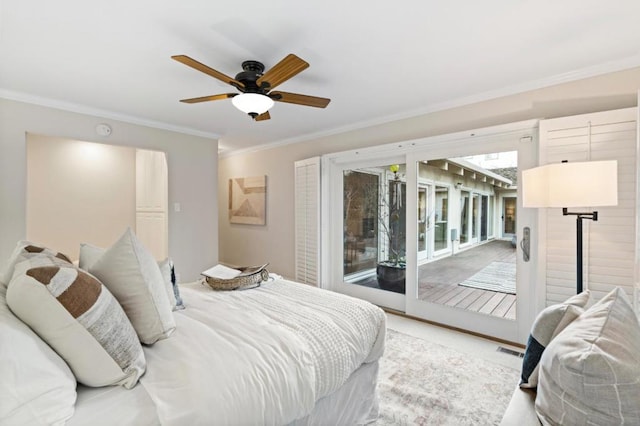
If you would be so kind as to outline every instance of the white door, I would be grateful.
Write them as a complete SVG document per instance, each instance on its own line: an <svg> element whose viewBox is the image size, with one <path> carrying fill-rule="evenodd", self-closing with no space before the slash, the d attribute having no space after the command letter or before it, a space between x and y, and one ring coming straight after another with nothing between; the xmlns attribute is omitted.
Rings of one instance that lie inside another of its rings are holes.
<svg viewBox="0 0 640 426"><path fill-rule="evenodd" d="M354 162L326 161L323 165L327 179L324 196L331 208L327 209L325 222L330 224L328 230L332 238L328 243L329 249L322 254L328 261L324 264L323 275L328 277L328 283L324 287L367 300L378 305L404 312L406 256L406 184L403 157L386 157L365 162ZM418 210L412 216L417 222ZM413 227L416 234L418 226Z"/></svg>
<svg viewBox="0 0 640 426"><path fill-rule="evenodd" d="M464 140L439 149L407 154L407 194L410 202L418 198L410 196L418 191L416 176L421 164L449 164L445 169L455 177L459 184L452 187L449 198L457 200L448 216L452 219L448 226L458 238L454 241L453 254L420 266L415 248L415 240L407 239L406 314L427 320L514 342L525 343L532 320L530 305L533 299L528 281L536 269L523 260L522 249L511 246L511 242L490 237L492 223L497 223L502 211L490 208L489 204L499 191L508 186L509 179L496 180L491 169L470 165L469 157L493 156L504 153L507 158L513 151L517 151L517 169L522 170L536 165L537 136L532 128L527 137L517 134L489 141L483 146L483 152L478 152L478 143L471 144ZM517 223L531 227L535 218L533 211L516 209ZM418 222L409 216L407 234L412 235L411 226ZM417 209L409 202L406 212L413 213ZM441 179L447 179L444 172L440 171ZM466 151L471 147L475 152Z"/></svg>
<svg viewBox="0 0 640 426"><path fill-rule="evenodd" d="M168 255L168 172L165 152L136 149L136 234L145 247L147 247L157 260L164 260Z"/></svg>

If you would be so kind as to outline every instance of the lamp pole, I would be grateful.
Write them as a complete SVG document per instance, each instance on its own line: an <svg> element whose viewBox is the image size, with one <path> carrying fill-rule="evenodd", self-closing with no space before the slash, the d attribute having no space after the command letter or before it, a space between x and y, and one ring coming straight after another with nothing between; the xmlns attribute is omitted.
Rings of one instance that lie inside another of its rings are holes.
<svg viewBox="0 0 640 426"><path fill-rule="evenodd" d="M572 215L576 216L576 228L577 240L576 245L577 267L577 293L581 293L583 290L583 225L582 223L583 219L589 219L594 221L598 220L598 211L590 212L568 212L568 208L563 208L563 216Z"/></svg>

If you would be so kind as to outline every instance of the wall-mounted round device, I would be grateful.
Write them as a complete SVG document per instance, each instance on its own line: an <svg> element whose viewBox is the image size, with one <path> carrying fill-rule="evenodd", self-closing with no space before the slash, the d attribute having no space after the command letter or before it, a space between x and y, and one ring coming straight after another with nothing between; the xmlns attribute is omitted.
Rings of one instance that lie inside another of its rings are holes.
<svg viewBox="0 0 640 426"><path fill-rule="evenodd" d="M102 123L97 125L95 129L97 134L100 136L106 137L110 135L112 131L111 127L108 124Z"/></svg>

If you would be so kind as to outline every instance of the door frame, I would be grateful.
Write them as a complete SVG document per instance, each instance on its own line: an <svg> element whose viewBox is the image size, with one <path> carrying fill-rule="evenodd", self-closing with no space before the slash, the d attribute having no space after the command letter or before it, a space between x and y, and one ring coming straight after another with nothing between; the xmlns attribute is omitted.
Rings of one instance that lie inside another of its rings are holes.
<svg viewBox="0 0 640 426"><path fill-rule="evenodd" d="M344 252L343 235L344 230L343 223L343 196L344 186L343 175L345 170L360 169L365 169L393 164L404 164L404 156L378 156L374 155L364 159L359 157L355 160L349 155L328 155L322 157L322 181L321 190L323 199L329 202L321 202L322 214L321 222L328 225L328 232L321 232L321 265L323 280L321 287L366 300L380 306L403 312L405 311L405 295L370 287L349 283L344 280L343 267ZM380 173L381 182L386 183L386 173Z"/></svg>
<svg viewBox="0 0 640 426"><path fill-rule="evenodd" d="M418 270L415 257L415 241L407 239L406 313L412 316L512 342L526 343L535 310L535 286L535 281L536 268L523 261L521 248L517 248L518 267L517 278L516 320L509 320L420 300L418 298ZM407 176L407 235L413 235L414 219L409 216L413 213L415 200L417 165L419 161L491 152L499 152L513 150L519 150L519 175L523 169L535 166L537 162L537 127L531 127L525 136L519 133L505 133L485 141L480 152L477 138L468 138L438 149L417 150L407 154L406 164ZM536 210L517 208L519 226L528 226L534 229L537 218ZM482 195L476 191L471 191L470 201L477 195L479 202ZM478 216L475 222L472 226L477 226L479 222ZM521 195L517 202L521 207ZM480 228L476 235L479 241Z"/></svg>
<svg viewBox="0 0 640 426"><path fill-rule="evenodd" d="M418 251L418 262L423 263L428 260L431 256L432 247L430 243L431 240L429 224L431 220L430 210L432 202L430 198L430 194L434 191L432 191L433 184L429 183L423 179L420 179L418 185L418 191L424 191L425 195L425 203L426 203L424 212L425 216L424 243L425 249ZM420 236L418 233L418 239Z"/></svg>
<svg viewBox="0 0 640 426"><path fill-rule="evenodd" d="M519 158L527 158L532 165L537 165L538 120L528 120L520 122L372 147L329 154L322 156L322 218L323 228L321 248L322 287L368 300L375 304L397 310L421 318L514 342L525 343L536 312L536 294L543 290L542 284L536 278L537 269L532 262L517 266L517 321L505 320L481 314L469 315L459 315L462 310L417 300L418 285L417 230L417 160L427 158L442 158L503 151L508 141L521 147ZM406 284L406 295L354 285L348 286L343 282L341 265L343 252L342 230L342 190L342 170L392 164L406 164L407 206L406 251L407 255ZM537 212L533 209L522 209L520 196L518 200L519 226L528 226L534 229L537 223ZM538 243L532 241L531 253L535 252ZM518 247L519 262L523 255ZM520 170L527 168L519 165Z"/></svg>

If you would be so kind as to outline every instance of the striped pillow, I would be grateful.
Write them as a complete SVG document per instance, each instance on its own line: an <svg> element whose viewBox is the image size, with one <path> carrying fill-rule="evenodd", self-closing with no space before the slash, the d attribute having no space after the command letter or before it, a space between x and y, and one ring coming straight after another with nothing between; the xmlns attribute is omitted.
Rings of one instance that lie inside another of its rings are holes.
<svg viewBox="0 0 640 426"><path fill-rule="evenodd" d="M26 260L16 265L16 270L7 290L7 304L17 317L29 326L65 360L80 383L94 387L117 384L129 388L133 387L145 370L146 364L143 351L134 329L121 307L105 286L93 276L71 265L62 264L51 256L39 255Z"/></svg>

